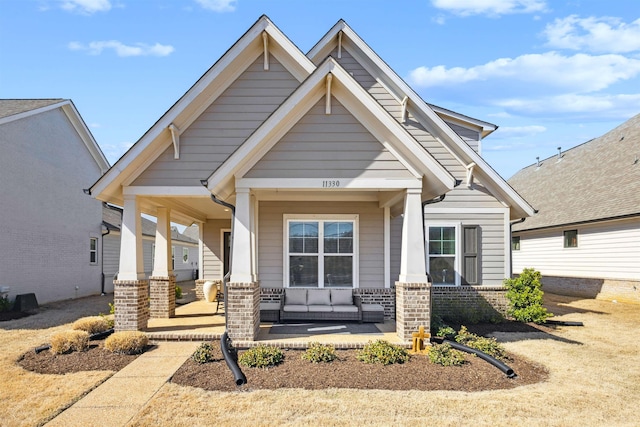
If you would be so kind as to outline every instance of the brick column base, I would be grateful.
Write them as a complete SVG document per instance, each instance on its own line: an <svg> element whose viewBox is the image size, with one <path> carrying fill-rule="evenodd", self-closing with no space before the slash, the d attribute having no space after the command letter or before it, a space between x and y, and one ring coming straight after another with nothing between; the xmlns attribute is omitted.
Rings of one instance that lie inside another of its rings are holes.
<svg viewBox="0 0 640 427"><path fill-rule="evenodd" d="M126 330L140 330L145 329L148 325L149 314L148 291L148 282L145 280L114 280L114 291L115 321L114 329L117 331Z"/></svg>
<svg viewBox="0 0 640 427"><path fill-rule="evenodd" d="M227 315L227 330L230 338L245 341L254 341L258 334L260 323L260 287L257 281L252 283L227 283L227 301L225 301L225 308Z"/></svg>
<svg viewBox="0 0 640 427"><path fill-rule="evenodd" d="M204 300L203 285L207 280L203 279L198 279L196 280L195 281L195 289L196 299L200 301Z"/></svg>
<svg viewBox="0 0 640 427"><path fill-rule="evenodd" d="M149 278L150 288L150 318L170 318L175 316L175 309L176 305L175 301L176 275L171 275L169 276L152 276Z"/></svg>
<svg viewBox="0 0 640 427"><path fill-rule="evenodd" d="M406 342L411 342L413 332L418 332L420 326L424 326L425 332L430 332L431 306L431 283L414 283L396 282L396 331L398 336Z"/></svg>

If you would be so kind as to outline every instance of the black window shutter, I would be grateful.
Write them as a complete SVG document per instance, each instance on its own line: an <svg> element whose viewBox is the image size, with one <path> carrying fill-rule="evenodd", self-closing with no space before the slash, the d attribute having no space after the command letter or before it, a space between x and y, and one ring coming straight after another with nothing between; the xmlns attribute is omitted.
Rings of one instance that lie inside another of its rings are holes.
<svg viewBox="0 0 640 427"><path fill-rule="evenodd" d="M462 268L462 284L470 285L474 285L478 284L479 270L479 259L480 237L480 227L476 225L474 226L463 226L463 239Z"/></svg>

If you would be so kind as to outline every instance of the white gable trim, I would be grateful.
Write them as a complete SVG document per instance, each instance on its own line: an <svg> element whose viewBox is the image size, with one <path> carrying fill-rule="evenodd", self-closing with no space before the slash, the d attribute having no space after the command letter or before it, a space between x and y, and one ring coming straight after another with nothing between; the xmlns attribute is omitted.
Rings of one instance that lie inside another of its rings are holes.
<svg viewBox="0 0 640 427"><path fill-rule="evenodd" d="M180 129L186 129L259 55L263 54L263 42L262 35L265 31L270 38L269 48L272 54L300 81L307 77L316 67L266 16L262 16L180 99L170 108L116 164L92 186L92 192L99 199L108 198L121 192L121 185L130 185L172 142L167 128L172 123Z"/></svg>
<svg viewBox="0 0 640 427"><path fill-rule="evenodd" d="M490 167L483 158L479 155L454 132L434 110L430 107L347 25L345 21L341 20L306 54L313 61L317 61L324 56L328 55L333 48L333 43L337 41L337 34L342 31L342 49L351 44L355 45L382 73L387 79L385 86L392 87L392 94L400 101L407 95L411 101L415 117L428 129L434 131L435 135L450 143L451 147L464 161L464 165L475 162L481 170L476 174L485 178L484 184L493 194L502 199L508 199L512 207L516 208L516 216L532 216L535 211L520 195L507 184L505 180ZM358 60L359 55L353 52L349 52ZM361 65L367 69L368 64L362 62ZM491 183L487 184L486 180L490 179ZM450 144L442 144L446 147Z"/></svg>
<svg viewBox="0 0 640 427"><path fill-rule="evenodd" d="M229 192L234 177L241 178L253 167L310 108L318 102L325 93L325 77L330 73L334 75L333 92L335 97L377 138L418 178L427 175L437 182L435 186L443 192L453 189L455 185L454 177L428 154L410 134L396 121L332 58L328 58L254 133L234 154L208 178L208 189L219 196L224 197L223 191Z"/></svg>

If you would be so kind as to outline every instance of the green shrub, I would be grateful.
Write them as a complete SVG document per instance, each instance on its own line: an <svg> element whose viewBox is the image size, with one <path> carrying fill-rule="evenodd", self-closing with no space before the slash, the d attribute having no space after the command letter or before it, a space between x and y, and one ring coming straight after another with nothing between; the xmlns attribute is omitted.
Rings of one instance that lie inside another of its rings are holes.
<svg viewBox="0 0 640 427"><path fill-rule="evenodd" d="M183 295L182 290L183 289L179 286L176 286L175 289L175 298L177 299L181 299Z"/></svg>
<svg viewBox="0 0 640 427"><path fill-rule="evenodd" d="M504 349L501 344L498 343L495 338L482 337L469 332L465 326L462 326L455 338L455 341L466 346L483 352L497 359L506 360L506 354Z"/></svg>
<svg viewBox="0 0 640 427"><path fill-rule="evenodd" d="M504 280L504 284L507 288L506 296L509 301L509 306L508 314L513 317L516 321L525 322L544 323L548 317L553 316L542 306L543 300L543 295L540 272L530 269L524 269L518 277Z"/></svg>
<svg viewBox="0 0 640 427"><path fill-rule="evenodd" d="M104 347L111 352L121 354L142 354L148 344L148 337L143 332L137 331L119 331L111 335L105 340Z"/></svg>
<svg viewBox="0 0 640 427"><path fill-rule="evenodd" d="M409 360L409 355L406 349L383 340L377 340L374 342L368 342L362 350L357 353L357 359L365 363L379 363L385 365L400 363L403 363Z"/></svg>
<svg viewBox="0 0 640 427"><path fill-rule="evenodd" d="M212 362L216 360L214 356L214 348L212 344L208 343L202 343L195 351L191 356L192 360L198 363L202 364Z"/></svg>
<svg viewBox="0 0 640 427"><path fill-rule="evenodd" d="M274 366L282 362L284 355L280 348L263 345L259 345L259 346L249 349L242 353L239 357L239 363L244 366L249 367L253 367L264 368Z"/></svg>
<svg viewBox="0 0 640 427"><path fill-rule="evenodd" d="M444 326L439 328L435 336L442 337L449 339L453 339L456 335L456 330L449 326Z"/></svg>
<svg viewBox="0 0 640 427"><path fill-rule="evenodd" d="M98 333L103 332L111 328L108 321L105 317L101 316L90 316L88 317L84 317L77 320L72 324L72 329L76 330L87 331L90 335Z"/></svg>
<svg viewBox="0 0 640 427"><path fill-rule="evenodd" d="M8 298L8 296L5 296L0 298L0 312L9 311L11 310L11 304Z"/></svg>
<svg viewBox="0 0 640 427"><path fill-rule="evenodd" d="M458 350L452 348L450 344L445 343L443 344L435 344L430 347L428 351L428 355L429 359L432 363L444 366L459 366L465 363L467 363L464 357L464 353Z"/></svg>
<svg viewBox="0 0 640 427"><path fill-rule="evenodd" d="M302 358L303 359L313 363L331 362L337 358L335 347L331 345L324 345L316 342L310 344L309 348L303 353Z"/></svg>
<svg viewBox="0 0 640 427"><path fill-rule="evenodd" d="M52 336L50 344L51 346L51 351L56 354L67 354L76 351L84 351L88 349L89 335L86 331L74 330L69 330L57 333Z"/></svg>

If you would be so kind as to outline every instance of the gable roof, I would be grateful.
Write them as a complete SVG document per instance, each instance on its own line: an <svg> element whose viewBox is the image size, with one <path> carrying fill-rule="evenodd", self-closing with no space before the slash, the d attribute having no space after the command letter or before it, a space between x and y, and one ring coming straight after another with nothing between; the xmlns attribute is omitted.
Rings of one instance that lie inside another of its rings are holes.
<svg viewBox="0 0 640 427"><path fill-rule="evenodd" d="M474 174L494 196L511 207L511 218L529 217L536 212L529 203L512 188L508 185L506 181L447 124L442 117L438 114L363 41L347 24L344 20L340 20L332 28L306 55L316 64L329 54L340 43L347 43L355 49L350 53L375 77L382 80L384 84L400 103L406 96L410 102L411 111L415 118L431 133L442 141L444 145L462 165L466 166L475 163ZM482 134L486 135L496 129L495 125L469 118L465 116L437 107L439 113L457 120L463 120L469 125L478 126Z"/></svg>
<svg viewBox="0 0 640 427"><path fill-rule="evenodd" d="M60 108L67 117L100 169L101 173L105 173L109 168L109 163L71 100L65 99L0 99L0 125L40 114L49 111Z"/></svg>
<svg viewBox="0 0 640 427"><path fill-rule="evenodd" d="M541 161L539 167L535 164L524 168L509 179L509 183L536 206L539 212L533 217L521 224L514 225L514 231L534 229L640 215L640 113L619 126L603 135L564 152L559 160L557 155Z"/></svg>
<svg viewBox="0 0 640 427"><path fill-rule="evenodd" d="M331 96L335 96L341 103L349 105L348 109L399 160L419 179L425 174L435 196L453 189L455 185L455 178L439 163L378 103L353 78L335 59L328 57L257 130L208 179L208 189L224 198L230 195L230 190L234 178L240 178L265 155L302 116L325 95L326 78L330 75L332 83Z"/></svg>
<svg viewBox="0 0 640 427"><path fill-rule="evenodd" d="M178 131L186 129L258 56L264 52L264 44L263 33L268 35L268 50L301 82L316 68L313 64L264 14L256 22L154 125L115 163L111 169L92 185L90 190L99 200L105 200L111 196L118 199L122 190L122 185L128 185L172 143L169 126L174 126ZM200 188L203 196L208 194L204 188Z"/></svg>

